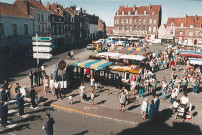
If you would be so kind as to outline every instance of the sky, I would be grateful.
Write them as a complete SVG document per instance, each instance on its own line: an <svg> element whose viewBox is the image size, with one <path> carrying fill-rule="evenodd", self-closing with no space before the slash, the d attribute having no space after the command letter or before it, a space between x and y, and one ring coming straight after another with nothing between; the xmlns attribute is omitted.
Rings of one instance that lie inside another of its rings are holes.
<svg viewBox="0 0 202 135"><path fill-rule="evenodd" d="M68 7L72 5L76 5L77 7L81 7L86 10L87 10L88 13L97 15L98 16L105 22L107 26L113 26L114 22L114 17L115 13L119 8L119 6L123 5L131 7L134 5L139 6L148 6L149 4L156 5L161 5L162 7L162 24L166 24L168 17L185 17L186 14L190 16L196 16L194 15L202 16L202 0L41 0L45 6L47 2L52 3L57 3L63 5L64 7ZM8 3L12 4L15 0L0 0L1 2Z"/></svg>

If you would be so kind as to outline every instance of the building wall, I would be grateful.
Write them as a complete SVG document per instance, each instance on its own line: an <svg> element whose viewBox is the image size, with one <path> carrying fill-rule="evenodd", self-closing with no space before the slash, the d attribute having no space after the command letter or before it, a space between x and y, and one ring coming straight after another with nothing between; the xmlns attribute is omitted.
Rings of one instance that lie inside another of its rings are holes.
<svg viewBox="0 0 202 135"><path fill-rule="evenodd" d="M92 39L96 38L98 34L98 25L96 24L89 24L89 30L90 34L89 32L89 37Z"/></svg>

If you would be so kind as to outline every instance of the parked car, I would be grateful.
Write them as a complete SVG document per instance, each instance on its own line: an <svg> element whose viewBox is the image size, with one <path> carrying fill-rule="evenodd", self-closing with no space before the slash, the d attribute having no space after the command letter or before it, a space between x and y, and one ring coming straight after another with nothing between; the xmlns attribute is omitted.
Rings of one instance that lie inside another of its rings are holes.
<svg viewBox="0 0 202 135"><path fill-rule="evenodd" d="M86 48L87 50L91 50L94 49L95 51L96 47L96 46L92 44L88 44Z"/></svg>

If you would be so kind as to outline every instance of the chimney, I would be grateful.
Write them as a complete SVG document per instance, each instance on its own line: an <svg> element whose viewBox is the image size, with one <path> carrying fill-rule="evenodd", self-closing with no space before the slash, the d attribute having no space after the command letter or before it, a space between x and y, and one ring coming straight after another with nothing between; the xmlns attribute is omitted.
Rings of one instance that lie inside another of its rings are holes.
<svg viewBox="0 0 202 135"><path fill-rule="evenodd" d="M48 2L47 1L46 8L51 9L50 3Z"/></svg>
<svg viewBox="0 0 202 135"><path fill-rule="evenodd" d="M136 10L136 5L133 5L133 10Z"/></svg>
<svg viewBox="0 0 202 135"><path fill-rule="evenodd" d="M29 4L28 0L24 0L25 5L25 9L28 15L30 15L29 6Z"/></svg>
<svg viewBox="0 0 202 135"><path fill-rule="evenodd" d="M149 4L149 10L151 10L152 6L151 8L151 4Z"/></svg>
<svg viewBox="0 0 202 135"><path fill-rule="evenodd" d="M195 17L195 23L198 19L198 16L196 14Z"/></svg>

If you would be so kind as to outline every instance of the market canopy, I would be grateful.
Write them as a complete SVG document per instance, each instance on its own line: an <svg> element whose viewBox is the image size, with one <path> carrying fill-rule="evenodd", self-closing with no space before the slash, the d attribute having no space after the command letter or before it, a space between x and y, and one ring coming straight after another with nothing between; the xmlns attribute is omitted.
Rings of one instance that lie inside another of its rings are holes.
<svg viewBox="0 0 202 135"><path fill-rule="evenodd" d="M114 53L127 54L141 55L146 56L147 55L146 51L145 53L137 51L121 51L113 50L110 52Z"/></svg>
<svg viewBox="0 0 202 135"><path fill-rule="evenodd" d="M101 52L103 53L99 53L95 56L100 57L106 57L115 58L119 58L119 56L123 55L119 53L105 52Z"/></svg>
<svg viewBox="0 0 202 135"><path fill-rule="evenodd" d="M190 64L197 65L202 65L202 59L194 58L189 58L190 62Z"/></svg>
<svg viewBox="0 0 202 135"><path fill-rule="evenodd" d="M98 70L103 70L110 67L112 64L113 66L113 62L111 62L100 60L91 60L89 59L87 60L74 63L74 66L77 66L87 68Z"/></svg>
<svg viewBox="0 0 202 135"><path fill-rule="evenodd" d="M198 54L202 55L202 52L193 51L185 50L178 50L178 53L187 53L194 54Z"/></svg>
<svg viewBox="0 0 202 135"><path fill-rule="evenodd" d="M190 53L183 53L180 55L185 56L194 57L198 57L202 58L202 54Z"/></svg>
<svg viewBox="0 0 202 135"><path fill-rule="evenodd" d="M123 59L127 59L134 60L143 61L141 60L145 59L145 57L140 55L124 55L126 54L122 55L118 58Z"/></svg>
<svg viewBox="0 0 202 135"><path fill-rule="evenodd" d="M114 47L110 47L110 50L114 50L127 51L142 51L145 49L142 47L124 47L120 46L116 46Z"/></svg>

